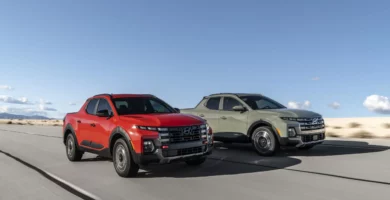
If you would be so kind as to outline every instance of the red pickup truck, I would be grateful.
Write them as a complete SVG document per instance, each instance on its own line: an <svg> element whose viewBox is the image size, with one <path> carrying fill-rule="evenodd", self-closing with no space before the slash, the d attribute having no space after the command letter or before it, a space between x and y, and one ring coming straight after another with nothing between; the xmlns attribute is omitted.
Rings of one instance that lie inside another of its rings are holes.
<svg viewBox="0 0 390 200"><path fill-rule="evenodd" d="M140 166L152 163L169 163L173 161L184 161L189 165L199 165L205 162L207 155L212 154L213 144L213 137L212 130L205 120L196 116L187 114L181 114L179 109L172 107L162 100L152 95L142 94L100 94L89 98L84 104L78 112L65 114L63 128L63 142L66 147L66 152L67 156L70 161L80 161L85 151L113 159L114 168L119 176L124 177L131 177L137 175Z"/></svg>

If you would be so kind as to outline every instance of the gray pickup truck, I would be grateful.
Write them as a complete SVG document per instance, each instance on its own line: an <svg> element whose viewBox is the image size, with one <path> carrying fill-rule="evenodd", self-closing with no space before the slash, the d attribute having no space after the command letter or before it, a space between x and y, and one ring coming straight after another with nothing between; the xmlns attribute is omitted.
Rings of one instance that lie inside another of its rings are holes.
<svg viewBox="0 0 390 200"><path fill-rule="evenodd" d="M180 109L181 113L189 114L201 117L206 119L214 134L214 140L227 143L251 143L258 154L265 156L271 156L282 146L294 146L300 149L309 149L325 140L325 124L321 115L317 113L305 110L293 109L288 109L281 104L263 95L259 94L227 93L211 94L203 98L195 108L187 109Z"/></svg>

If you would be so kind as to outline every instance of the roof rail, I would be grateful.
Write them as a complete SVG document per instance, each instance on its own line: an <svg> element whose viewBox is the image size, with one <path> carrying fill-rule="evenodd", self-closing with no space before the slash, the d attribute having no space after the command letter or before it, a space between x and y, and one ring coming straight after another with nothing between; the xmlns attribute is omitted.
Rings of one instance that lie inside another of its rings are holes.
<svg viewBox="0 0 390 200"><path fill-rule="evenodd" d="M207 96L218 95L223 95L227 94L232 95L236 95L237 97L237 93L214 93Z"/></svg>
<svg viewBox="0 0 390 200"><path fill-rule="evenodd" d="M112 98L112 94L104 93L100 94L93 95L95 96L93 97L100 96L110 96L108 97Z"/></svg>

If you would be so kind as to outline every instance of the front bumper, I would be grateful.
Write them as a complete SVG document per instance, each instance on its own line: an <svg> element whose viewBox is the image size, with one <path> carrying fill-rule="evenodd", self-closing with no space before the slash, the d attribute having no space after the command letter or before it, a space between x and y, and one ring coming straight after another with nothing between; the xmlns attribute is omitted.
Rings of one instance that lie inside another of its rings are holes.
<svg viewBox="0 0 390 200"><path fill-rule="evenodd" d="M297 132L297 136L295 137L284 137L280 138L280 143L285 146L289 146L302 147L307 146L320 144L324 142L326 138L325 131L325 129L317 129L319 130L303 132L299 130Z"/></svg>
<svg viewBox="0 0 390 200"><path fill-rule="evenodd" d="M138 154L138 153L134 155L134 161L138 164L142 165L146 165L152 163L163 164L167 164L172 162L188 160L206 156L212 154L213 144L204 144L200 141L198 142L192 142L176 144L171 144L168 149L162 149L161 146L156 146L156 149L151 153L142 153Z"/></svg>

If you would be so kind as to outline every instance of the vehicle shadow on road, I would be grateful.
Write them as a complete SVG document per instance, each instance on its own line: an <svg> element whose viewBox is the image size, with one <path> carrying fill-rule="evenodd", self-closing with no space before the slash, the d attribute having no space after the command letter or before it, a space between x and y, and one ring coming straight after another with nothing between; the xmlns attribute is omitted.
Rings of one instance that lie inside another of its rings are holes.
<svg viewBox="0 0 390 200"><path fill-rule="evenodd" d="M199 166L189 166L182 162L183 163L168 164L170 165L150 166L144 168L145 172L140 172L137 177L142 178L159 178L163 177L176 178L184 178L207 177L229 175L233 175L254 173L265 172L290 167L301 163L301 160L294 158L284 157L286 158L275 158L271 159L267 158L258 158L251 160L247 160L243 162L226 158L219 158L215 156L210 156L205 163ZM272 161L274 166L266 165Z"/></svg>
<svg viewBox="0 0 390 200"><path fill-rule="evenodd" d="M390 148L385 146L371 145L368 142L346 141L339 140L327 142L321 145L318 145L309 150L299 150L294 147L282 148L278 153L271 157L266 157L260 156L255 152L250 144L228 144L216 143L214 153L209 157L208 161L201 166L195 167L188 166L184 163L174 164L163 166L146 167L146 172L140 172L138 177L145 178L167 177L176 178L207 177L213 176L230 175L264 172L286 168L299 164L303 161L293 156L319 156L331 156L356 154L373 153L384 151L390 149Z"/></svg>
<svg viewBox="0 0 390 200"><path fill-rule="evenodd" d="M323 144L314 146L312 149L306 150L300 150L294 147L285 147L281 149L278 153L274 155L275 157L298 156L330 156L345 155L356 154L373 153L385 151L390 149L390 147L386 146L376 145L372 145L367 142L356 141L333 140L329 141L325 141ZM223 144L221 143L216 145L216 149L227 149L233 151L237 151L234 156L238 156L237 153L240 152L248 152L248 154L252 154L249 152L255 152L251 145L245 144Z"/></svg>

